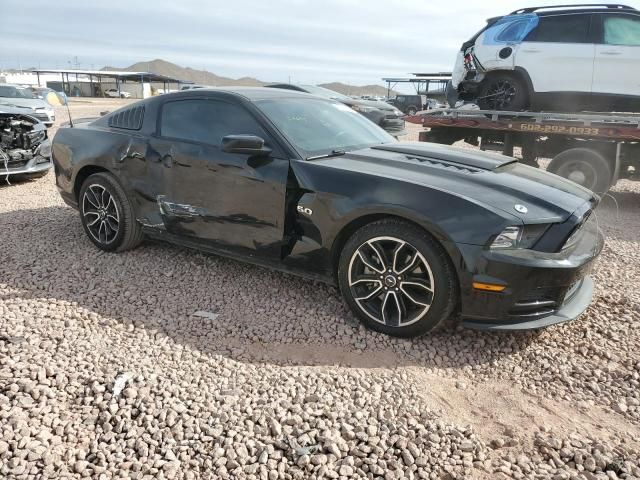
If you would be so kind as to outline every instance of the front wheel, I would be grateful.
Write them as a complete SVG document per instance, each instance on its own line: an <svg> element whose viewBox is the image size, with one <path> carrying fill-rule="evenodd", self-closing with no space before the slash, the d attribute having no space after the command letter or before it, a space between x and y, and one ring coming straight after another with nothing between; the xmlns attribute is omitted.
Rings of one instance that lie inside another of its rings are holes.
<svg viewBox="0 0 640 480"><path fill-rule="evenodd" d="M355 232L345 245L340 256L338 275L340 290L348 305L366 327L386 334L399 337L414 337L434 329L450 316L458 298L458 292L456 276L445 251L433 238L420 228L404 221L393 219L385 219L367 225Z"/></svg>
<svg viewBox="0 0 640 480"><path fill-rule="evenodd" d="M112 174L101 172L89 176L83 184L78 198L80 215L83 227L90 240L99 248L105 251L122 251L134 248L142 242L143 236L141 227L135 218L134 210L125 192Z"/></svg>
<svg viewBox="0 0 640 480"><path fill-rule="evenodd" d="M411 116L415 115L417 111L416 107L410 106L407 110L407 114Z"/></svg>

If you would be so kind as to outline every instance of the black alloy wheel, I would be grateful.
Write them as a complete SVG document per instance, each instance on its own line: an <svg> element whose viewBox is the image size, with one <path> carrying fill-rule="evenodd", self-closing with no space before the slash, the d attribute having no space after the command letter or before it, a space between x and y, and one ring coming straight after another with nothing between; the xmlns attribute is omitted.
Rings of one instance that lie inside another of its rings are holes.
<svg viewBox="0 0 640 480"><path fill-rule="evenodd" d="M339 281L341 290L348 304L364 324L375 330L395 336L408 337L419 335L435 328L450 315L457 297L455 276L447 256L440 245L427 234L416 226L394 219L388 219L369 224L356 232L347 243L341 255L339 270Z"/></svg>
<svg viewBox="0 0 640 480"><path fill-rule="evenodd" d="M106 251L122 251L134 248L142 242L143 238L142 228L136 220L132 206L127 197L125 192L113 175L105 172L90 175L84 182L78 196L78 205L83 227L90 240L99 248Z"/></svg>
<svg viewBox="0 0 640 480"><path fill-rule="evenodd" d="M87 186L82 197L82 213L87 230L91 237L100 244L109 245L117 238L120 228L120 215L116 204L111 193L103 186L97 183L94 183Z"/></svg>
<svg viewBox="0 0 640 480"><path fill-rule="evenodd" d="M527 93L523 82L514 76L506 75L496 75L486 79L481 87L478 102L479 107L484 110L519 111L526 107L527 99Z"/></svg>

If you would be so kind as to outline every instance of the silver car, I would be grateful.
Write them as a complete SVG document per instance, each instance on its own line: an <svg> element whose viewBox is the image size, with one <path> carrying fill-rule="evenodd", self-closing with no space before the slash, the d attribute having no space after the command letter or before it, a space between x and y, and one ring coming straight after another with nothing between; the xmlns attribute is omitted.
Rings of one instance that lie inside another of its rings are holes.
<svg viewBox="0 0 640 480"><path fill-rule="evenodd" d="M47 127L51 127L55 120L55 112L53 107L45 101L36 97L29 88L11 84L0 84L0 109L3 107L18 109L23 113L34 117L44 123Z"/></svg>

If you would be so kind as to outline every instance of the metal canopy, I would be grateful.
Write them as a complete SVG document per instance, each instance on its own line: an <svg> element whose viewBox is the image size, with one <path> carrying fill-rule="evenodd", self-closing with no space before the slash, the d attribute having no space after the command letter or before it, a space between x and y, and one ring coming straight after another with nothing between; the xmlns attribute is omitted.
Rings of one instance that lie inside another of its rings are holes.
<svg viewBox="0 0 640 480"><path fill-rule="evenodd" d="M383 78L381 79L387 83L387 97L390 97L391 90L399 83L407 83L412 84L417 94L429 96L444 96L447 83L451 80L452 74L447 72L439 72L437 73L413 73L414 77Z"/></svg>
<svg viewBox="0 0 640 480"><path fill-rule="evenodd" d="M147 82L168 82L186 84L194 83L191 81L187 81L163 75L150 72L111 71L101 70L88 70L66 69L55 69L51 70L35 69L32 72L39 74L44 74L79 75L83 75L101 77L110 77L122 80L127 80Z"/></svg>

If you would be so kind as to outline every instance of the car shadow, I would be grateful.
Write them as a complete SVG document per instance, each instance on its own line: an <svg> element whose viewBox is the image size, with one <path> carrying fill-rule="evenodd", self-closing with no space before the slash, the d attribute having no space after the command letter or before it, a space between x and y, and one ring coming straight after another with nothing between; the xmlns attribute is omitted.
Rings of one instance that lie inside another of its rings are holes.
<svg viewBox="0 0 640 480"><path fill-rule="evenodd" d="M5 291L0 296L0 302L28 299L45 302L75 302L73 307L98 315L101 320L113 319L131 328L141 328L207 355L221 355L243 362L285 365L351 366L366 368L408 366L460 369L490 364L532 346L546 332L490 333L464 329L452 322L443 329L417 339L397 339L364 329L354 321L334 287L212 255L208 255L171 245L146 242L134 251L112 254L99 251L85 236L75 210L62 206L0 213L0 229L3 233L3 259L0 263L0 283ZM207 318L193 314L206 311Z"/></svg>

